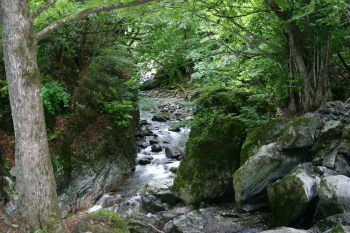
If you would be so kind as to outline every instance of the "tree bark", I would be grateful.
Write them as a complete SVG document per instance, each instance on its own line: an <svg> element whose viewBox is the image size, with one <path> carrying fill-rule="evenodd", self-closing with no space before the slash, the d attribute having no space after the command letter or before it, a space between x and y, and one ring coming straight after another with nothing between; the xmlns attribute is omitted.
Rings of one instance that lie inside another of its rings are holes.
<svg viewBox="0 0 350 233"><path fill-rule="evenodd" d="M16 177L16 186L19 198L18 209L16 217L19 219L32 230L42 229L46 226L50 232L67 232L62 224L56 191L56 185L50 158L46 130L42 100L40 89L40 74L37 63L36 50L37 39L33 27L28 1L26 0L19 1L15 0L1 0L2 26L2 34L6 73L9 91L12 115L14 124L16 150L15 155L17 176Z"/></svg>
<svg viewBox="0 0 350 233"><path fill-rule="evenodd" d="M332 96L329 81L330 46L331 33L322 33L322 35L318 35L313 29L310 29L301 33L298 27L294 22L287 25L288 35L288 43L290 56L289 63L289 78L292 82L290 89L289 87L288 110L291 114L301 114L309 111L313 111L332 99ZM314 42L314 38L318 37L321 38L317 43Z"/></svg>
<svg viewBox="0 0 350 233"><path fill-rule="evenodd" d="M332 99L332 96L329 81L330 48L331 30L327 26L315 23L318 16L312 15L306 19L301 19L298 24L291 20L293 11L286 8L282 11L274 0L264 0L280 19L287 22L287 35L289 54L289 59L288 63L289 71L288 77L290 83L288 101L288 112L293 115L315 110L316 109ZM303 30L298 26L303 24Z"/></svg>

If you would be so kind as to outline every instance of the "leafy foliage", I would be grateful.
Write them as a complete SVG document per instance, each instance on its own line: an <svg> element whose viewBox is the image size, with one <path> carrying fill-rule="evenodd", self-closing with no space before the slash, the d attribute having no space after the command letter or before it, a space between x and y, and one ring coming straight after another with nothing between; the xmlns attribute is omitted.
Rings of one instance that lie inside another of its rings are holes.
<svg viewBox="0 0 350 233"><path fill-rule="evenodd" d="M49 112L54 115L68 111L69 105L70 107L71 97L69 93L67 93L66 89L57 80L53 80L50 76L47 76L42 78L41 85L41 92L42 92L44 108Z"/></svg>

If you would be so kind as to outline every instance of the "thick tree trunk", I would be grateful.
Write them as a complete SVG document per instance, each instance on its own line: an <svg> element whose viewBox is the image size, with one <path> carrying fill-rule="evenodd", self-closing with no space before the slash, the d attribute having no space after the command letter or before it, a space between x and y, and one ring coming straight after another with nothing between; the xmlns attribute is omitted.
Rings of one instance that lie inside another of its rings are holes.
<svg viewBox="0 0 350 233"><path fill-rule="evenodd" d="M288 32L288 42L290 54L289 65L289 79L293 81L289 91L288 111L293 114L299 114L314 110L321 106L332 98L329 82L329 70L330 48L330 34L326 33L319 38L323 39L314 44L314 39L317 36L315 32L303 33L303 35L300 34L296 24L291 23L287 26Z"/></svg>
<svg viewBox="0 0 350 233"><path fill-rule="evenodd" d="M2 34L6 72L16 141L16 169L17 173L16 180L17 189L19 197L17 217L32 230L47 227L52 232L66 232L61 220L57 197L55 180L49 154L42 100L40 89L40 75L37 63L36 50L37 39L33 30L29 7L27 0L1 0L2 26Z"/></svg>
<svg viewBox="0 0 350 233"><path fill-rule="evenodd" d="M315 109L322 106L325 102L330 101L332 97L329 82L330 43L331 33L330 28L317 22L318 17L317 14L309 16L307 19L299 19L298 25L295 21L292 21L293 7L283 9L273 0L264 0L268 5L282 21L286 21L288 35L287 37L290 57L289 60L289 79L291 82L291 87L289 88L288 109L291 114L301 114ZM305 4L311 3L306 1Z"/></svg>

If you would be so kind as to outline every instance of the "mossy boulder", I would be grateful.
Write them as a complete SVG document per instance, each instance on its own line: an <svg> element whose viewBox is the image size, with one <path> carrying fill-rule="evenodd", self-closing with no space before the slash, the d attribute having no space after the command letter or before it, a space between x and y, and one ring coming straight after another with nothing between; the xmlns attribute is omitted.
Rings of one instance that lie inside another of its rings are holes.
<svg viewBox="0 0 350 233"><path fill-rule="evenodd" d="M249 131L246 139L242 146L241 154L240 157L241 161L241 165L243 165L250 157L254 155L260 147L264 145L269 144L275 141L282 135L285 124L286 124L284 120L276 119L272 120L268 121L270 122L265 123L260 126L253 129Z"/></svg>
<svg viewBox="0 0 350 233"><path fill-rule="evenodd" d="M233 175L233 185L235 193L235 199L237 204L245 211L251 211L268 205L268 201L266 189L269 184L274 182L277 180L282 178L298 165L301 160L305 158L305 152L301 151L295 151L281 152L277 143L270 143L272 144L262 146L256 154L248 159Z"/></svg>
<svg viewBox="0 0 350 233"><path fill-rule="evenodd" d="M320 178L312 173L311 175L312 166L309 164L302 164L297 167L289 174L281 180L274 183L268 185L267 192L270 205L273 215L273 222L274 226L288 226L294 221L301 217L310 205L313 200L317 197L317 187L320 182Z"/></svg>
<svg viewBox="0 0 350 233"><path fill-rule="evenodd" d="M342 175L338 175L336 176L329 176L322 179L320 184L317 190L320 200L322 213L326 216L328 216L350 212L350 178L346 176Z"/></svg>
<svg viewBox="0 0 350 233"><path fill-rule="evenodd" d="M124 219L121 215L115 212L109 211L105 209L102 209L98 211L87 215L80 220L78 224L74 226L74 231L77 232L81 232L102 233L129 233L129 232L126 221Z"/></svg>
<svg viewBox="0 0 350 233"><path fill-rule="evenodd" d="M318 222L310 229L310 232L316 233L331 232L338 232L340 233L345 232L349 232L350 226L350 213L347 213L343 214L339 214L328 217Z"/></svg>
<svg viewBox="0 0 350 233"><path fill-rule="evenodd" d="M234 172L239 167L240 161L240 150L245 137L243 124L234 120L217 120L211 126L207 126L207 128L193 127L190 134L186 147L186 153L181 163L175 178L173 190L177 196L189 204L198 204L201 202L221 202L227 199L233 199L232 181L231 177Z"/></svg>
<svg viewBox="0 0 350 233"><path fill-rule="evenodd" d="M281 227L283 228L280 228L273 230L262 231L261 233L308 233L308 231L302 230L291 228L285 227Z"/></svg>
<svg viewBox="0 0 350 233"><path fill-rule="evenodd" d="M158 232L152 228L154 227L158 229L162 229L164 225L165 224L160 221L159 221L155 218L146 216L141 214L132 214L127 216L126 220L129 232L132 233L149 233Z"/></svg>
<svg viewBox="0 0 350 233"><path fill-rule="evenodd" d="M321 126L321 121L320 117L311 117L309 118L302 118L296 119L288 123L285 127L282 135L280 138L280 142L283 149L288 149L307 148L311 147L315 142L317 131Z"/></svg>
<svg viewBox="0 0 350 233"><path fill-rule="evenodd" d="M143 83L140 88L141 91L151 90L155 88L160 86L160 80L158 79L151 79L153 80L149 80Z"/></svg>

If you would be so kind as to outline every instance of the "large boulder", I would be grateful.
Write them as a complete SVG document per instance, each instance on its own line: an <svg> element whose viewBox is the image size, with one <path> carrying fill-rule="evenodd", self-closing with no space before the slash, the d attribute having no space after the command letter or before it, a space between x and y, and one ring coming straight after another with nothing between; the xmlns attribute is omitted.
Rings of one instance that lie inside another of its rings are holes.
<svg viewBox="0 0 350 233"><path fill-rule="evenodd" d="M322 121L320 117L315 116L313 117L301 118L293 120L293 121L288 123L285 127L282 135L280 139L281 145L283 149L288 149L307 148L311 147L315 142L317 135L319 129L320 131Z"/></svg>
<svg viewBox="0 0 350 233"><path fill-rule="evenodd" d="M331 216L324 219L320 221L316 224L310 229L310 232L315 233L322 233L326 232L333 233L339 232L340 233L350 232L350 213L346 213L344 214L340 214Z"/></svg>
<svg viewBox="0 0 350 233"><path fill-rule="evenodd" d="M217 121L205 129L198 127L192 127L186 147L186 152L182 160L175 178L174 187L174 193L188 204L198 204L201 202L221 202L227 199L232 200L234 193L232 186L232 175L240 165L240 152L241 146L244 140L244 126L240 122L232 120Z"/></svg>
<svg viewBox="0 0 350 233"><path fill-rule="evenodd" d="M168 145L165 149L165 154L167 158L174 159L179 159L182 155L183 153L179 147L169 146Z"/></svg>
<svg viewBox="0 0 350 233"><path fill-rule="evenodd" d="M293 228L281 227L283 228L279 228L274 230L269 230L261 232L262 233L308 233L309 231L295 229Z"/></svg>
<svg viewBox="0 0 350 233"><path fill-rule="evenodd" d="M126 222L120 214L104 209L102 209L98 211L93 213L88 214L81 219L74 227L74 232L78 232L105 233L129 233L128 227Z"/></svg>
<svg viewBox="0 0 350 233"><path fill-rule="evenodd" d="M235 199L237 203L243 210L250 211L268 205L268 200L266 190L268 185L282 178L298 165L298 164L305 156L302 151L287 151L289 153L281 152L278 143L272 143L268 145L262 146L256 154L248 159L246 163L237 170L233 175L233 185L235 193Z"/></svg>
<svg viewBox="0 0 350 233"><path fill-rule="evenodd" d="M317 190L320 200L322 213L326 216L328 216L350 212L350 178L343 175L339 175L335 176L329 176L322 179L320 185Z"/></svg>
<svg viewBox="0 0 350 233"><path fill-rule="evenodd" d="M146 184L145 188L141 197L145 209L151 212L156 212L161 211L166 209L167 205L171 205L177 203L179 199L174 195L172 191L173 183L174 180L169 178L162 178L158 179L151 180Z"/></svg>
<svg viewBox="0 0 350 233"><path fill-rule="evenodd" d="M253 233L260 232L266 229L268 227L263 223L262 219L266 218L267 216L263 214L258 214L254 215L248 214L239 214L236 212L233 217L226 216L226 212L217 207L209 207L211 208L200 209L186 214L176 218L166 224L162 232L169 233L188 233L199 232L208 233L221 232L240 233L238 232Z"/></svg>
<svg viewBox="0 0 350 233"><path fill-rule="evenodd" d="M129 121L129 127L125 128L121 126L111 124L108 118L101 116L96 119L95 124L91 124L81 131L77 131L74 127L64 126L68 128L62 135L62 139L57 141L56 145L52 146L51 151L54 170L56 176L57 188L60 205L65 210L69 210L73 212L76 210L90 208L103 193L115 190L121 180L134 169L135 165L136 152L135 140L136 122L138 122L137 116ZM106 128L110 123L112 130ZM63 122L58 122L61 128ZM67 211L62 212L67 213Z"/></svg>
<svg viewBox="0 0 350 233"><path fill-rule="evenodd" d="M275 119L273 120L268 121L270 122L265 123L260 126L249 131L246 139L242 146L241 154L240 157L241 161L240 162L242 166L251 156L252 156L256 153L261 146L269 144L277 140L277 138L281 136L283 132L283 130L286 124L284 120Z"/></svg>
<svg viewBox="0 0 350 233"><path fill-rule="evenodd" d="M301 217L310 205L313 200L317 197L317 188L320 182L320 178L316 175L312 174L312 166L309 164L301 164L296 168L289 174L281 180L271 184L268 187L267 192L270 205L273 215L273 222L274 226L287 226L294 221Z"/></svg>

